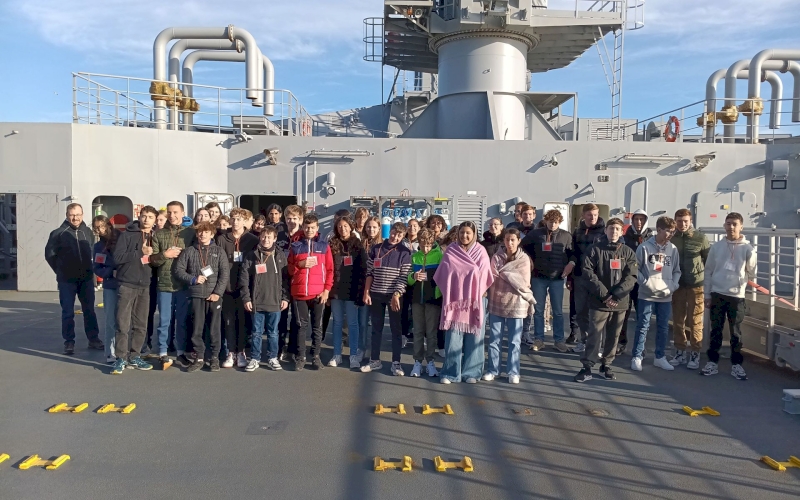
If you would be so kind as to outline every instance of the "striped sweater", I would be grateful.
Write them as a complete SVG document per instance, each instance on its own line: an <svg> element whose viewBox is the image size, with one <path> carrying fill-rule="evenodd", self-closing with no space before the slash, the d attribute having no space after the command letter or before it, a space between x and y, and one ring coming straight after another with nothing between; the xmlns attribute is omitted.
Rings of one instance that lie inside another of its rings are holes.
<svg viewBox="0 0 800 500"><path fill-rule="evenodd" d="M385 241L379 245L373 246L370 250L367 265L367 276L373 278L369 293L390 294L397 292L404 294L406 289L407 277L411 269L411 251L402 244L392 245Z"/></svg>

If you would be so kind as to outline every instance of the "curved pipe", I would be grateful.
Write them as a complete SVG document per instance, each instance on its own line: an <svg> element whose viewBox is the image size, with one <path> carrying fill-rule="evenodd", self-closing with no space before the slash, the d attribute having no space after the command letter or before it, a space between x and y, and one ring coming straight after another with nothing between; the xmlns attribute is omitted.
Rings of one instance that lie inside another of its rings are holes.
<svg viewBox="0 0 800 500"><path fill-rule="evenodd" d="M643 210L649 213L648 210L649 185L648 177L644 176L633 180L631 184L636 183L640 181L644 181L644 189Z"/></svg>
<svg viewBox="0 0 800 500"><path fill-rule="evenodd" d="M770 122L769 127L771 129L776 129L780 128L780 123L781 103L783 88L782 82L778 74L773 71L765 71L763 73L764 80L771 84ZM750 70L741 70L737 76L737 79L744 80L749 78Z"/></svg>
<svg viewBox="0 0 800 500"><path fill-rule="evenodd" d="M746 60L740 60L732 64L727 70L725 78L725 99L724 103L725 107L736 106L736 89L737 77L740 71L749 67L750 61ZM735 123L733 124L725 124L723 128L723 143L735 143Z"/></svg>
<svg viewBox="0 0 800 500"><path fill-rule="evenodd" d="M751 73L748 83L748 97L753 98L760 97L760 90L757 75L761 70L766 61L771 60L775 60L789 62L800 60L800 50L796 49L769 49L758 52L753 58L751 62L751 68L756 74ZM800 68L792 70L791 64L787 64L787 70L792 72L795 77L795 86L793 90L793 100L792 121L796 122L800 121L800 87L798 84L798 77L800 77ZM748 128L750 139L754 142L758 142L758 116L753 116L751 127Z"/></svg>

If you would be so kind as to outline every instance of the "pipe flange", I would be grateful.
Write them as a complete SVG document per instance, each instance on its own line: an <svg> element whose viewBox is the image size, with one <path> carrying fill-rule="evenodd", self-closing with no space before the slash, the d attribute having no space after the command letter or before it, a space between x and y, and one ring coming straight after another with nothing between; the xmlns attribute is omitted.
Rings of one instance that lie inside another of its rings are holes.
<svg viewBox="0 0 800 500"><path fill-rule="evenodd" d="M528 53L537 46L540 40L540 36L533 34L529 34L499 29L482 29L480 30L464 30L435 37L430 39L428 43L429 50L438 54L438 49L445 44L454 41L473 38L506 38L524 43L527 47Z"/></svg>
<svg viewBox="0 0 800 500"><path fill-rule="evenodd" d="M227 28L228 35L229 41L234 42L235 38L234 31L234 26L233 24L229 24Z"/></svg>

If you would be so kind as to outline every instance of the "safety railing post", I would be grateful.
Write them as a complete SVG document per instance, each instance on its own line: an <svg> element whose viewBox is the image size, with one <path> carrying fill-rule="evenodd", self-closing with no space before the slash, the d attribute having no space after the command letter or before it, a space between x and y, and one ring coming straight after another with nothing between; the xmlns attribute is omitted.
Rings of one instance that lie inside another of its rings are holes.
<svg viewBox="0 0 800 500"><path fill-rule="evenodd" d="M794 238L794 268L795 272L794 281L794 288L793 292L794 298L794 306L796 311L800 306L800 235L796 234Z"/></svg>
<svg viewBox="0 0 800 500"><path fill-rule="evenodd" d="M115 91L115 122L114 126L119 126L119 93Z"/></svg>
<svg viewBox="0 0 800 500"><path fill-rule="evenodd" d="M217 133L221 133L221 90L219 87L217 90L218 94L217 105Z"/></svg>
<svg viewBox="0 0 800 500"><path fill-rule="evenodd" d="M759 238L756 234L752 239L754 252L755 256L757 262L758 259L758 238ZM757 291L755 288L751 288L751 300L755 301L756 299L757 301ZM757 284L758 282L758 276L756 276L755 280Z"/></svg>
<svg viewBox="0 0 800 500"><path fill-rule="evenodd" d="M777 260L776 249L776 236L770 236L769 241L770 241L769 246L769 264L770 268L769 281L769 313L768 332L772 332L775 322L775 294L776 292L775 287L777 268L776 264Z"/></svg>

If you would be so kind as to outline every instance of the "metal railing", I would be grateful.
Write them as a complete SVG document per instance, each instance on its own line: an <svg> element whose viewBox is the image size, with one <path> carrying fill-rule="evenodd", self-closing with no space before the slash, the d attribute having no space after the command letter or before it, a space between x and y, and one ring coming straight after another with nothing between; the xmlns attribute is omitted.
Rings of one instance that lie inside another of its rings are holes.
<svg viewBox="0 0 800 500"><path fill-rule="evenodd" d="M265 95L270 96L273 101L274 115L265 116L261 107L254 107L246 96L247 88L231 88L194 84L172 83L170 87L185 89L191 86L194 99L199 106L199 110L192 112L179 108L177 104L166 109L170 112L169 128L176 130L206 131L220 133L247 132L251 134L262 134L296 136L312 136L312 121L309 114L291 91L278 89L266 89ZM150 86L153 80L149 79L80 72L72 74L73 84L73 123L135 127L155 128L154 113L154 102L151 98Z"/></svg>

